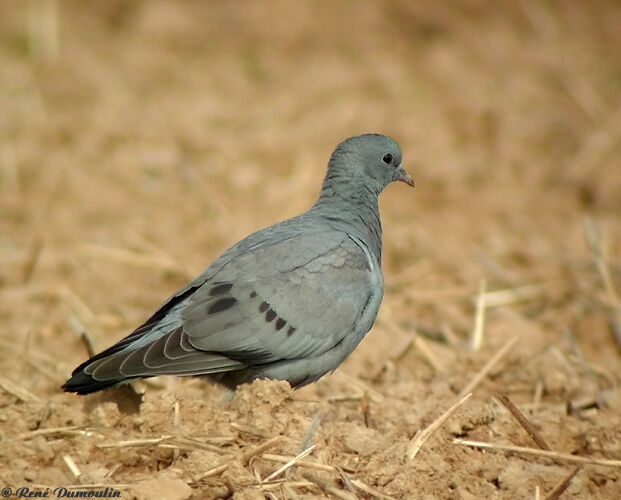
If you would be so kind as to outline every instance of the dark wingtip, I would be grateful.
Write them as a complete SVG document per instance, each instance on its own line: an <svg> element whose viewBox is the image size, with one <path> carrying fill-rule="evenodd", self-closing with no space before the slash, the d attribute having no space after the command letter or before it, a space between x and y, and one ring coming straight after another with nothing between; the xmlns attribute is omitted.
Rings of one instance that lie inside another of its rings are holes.
<svg viewBox="0 0 621 500"><path fill-rule="evenodd" d="M117 386L125 381L127 379L117 379L102 381L97 380L82 370L75 370L70 379L60 387L66 392L82 395L90 394L92 393Z"/></svg>
<svg viewBox="0 0 621 500"><path fill-rule="evenodd" d="M81 364L72 372L72 376L60 387L66 392L70 392L84 395L120 385L127 379L123 378L101 381L94 378L85 371L86 368L96 361L116 353L123 349L123 343L127 338L98 354L92 357Z"/></svg>

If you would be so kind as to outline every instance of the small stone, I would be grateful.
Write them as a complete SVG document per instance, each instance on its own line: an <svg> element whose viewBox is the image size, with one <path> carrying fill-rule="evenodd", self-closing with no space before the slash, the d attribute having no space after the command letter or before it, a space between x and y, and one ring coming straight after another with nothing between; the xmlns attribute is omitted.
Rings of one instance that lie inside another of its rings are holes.
<svg viewBox="0 0 621 500"><path fill-rule="evenodd" d="M179 478L167 477L164 476L142 482L136 485L131 487L131 491L137 500L150 500L156 498L163 500L184 500L188 498L192 495L192 488L186 483Z"/></svg>

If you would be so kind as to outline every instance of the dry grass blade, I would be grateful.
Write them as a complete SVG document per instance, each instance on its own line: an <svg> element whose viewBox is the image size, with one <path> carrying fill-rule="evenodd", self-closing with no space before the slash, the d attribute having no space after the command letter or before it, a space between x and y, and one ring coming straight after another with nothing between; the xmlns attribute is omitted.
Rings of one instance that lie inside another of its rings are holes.
<svg viewBox="0 0 621 500"><path fill-rule="evenodd" d="M338 467L336 467L339 477L345 488L347 490L355 494L356 493L355 488L353 485L349 476L342 468Z"/></svg>
<svg viewBox="0 0 621 500"><path fill-rule="evenodd" d="M316 447L316 445L312 445L304 451L299 454L264 479L263 482L268 482L274 479L291 467L304 458L310 454Z"/></svg>
<svg viewBox="0 0 621 500"><path fill-rule="evenodd" d="M473 259L484 268L486 274L496 280L511 286L519 280L519 274L514 270L505 266L490 254L481 248L478 248L473 253Z"/></svg>
<svg viewBox="0 0 621 500"><path fill-rule="evenodd" d="M267 439L269 436L265 431L254 426L244 425L239 424L235 422L229 424L231 428L235 429L237 431L256 437L263 439Z"/></svg>
<svg viewBox="0 0 621 500"><path fill-rule="evenodd" d="M204 442L189 436L184 436L165 435L155 438L149 438L126 440L108 443L96 444L100 448L121 448L138 447L157 446L163 448L181 449L214 451L225 454L228 452L219 446ZM231 441L226 440L224 443Z"/></svg>
<svg viewBox="0 0 621 500"><path fill-rule="evenodd" d="M31 349L30 348L28 354L30 358L34 358L40 363L44 363L53 368L59 369L59 361L38 351ZM0 346L2 346L2 349L21 354L22 349L11 343L4 341L0 340Z"/></svg>
<svg viewBox="0 0 621 500"><path fill-rule="evenodd" d="M314 462L303 460L301 460L296 463L298 466L331 472L338 472L337 468L333 466L316 462ZM272 454L264 453L261 458L265 460L277 462L282 463L287 463L295 457L276 454Z"/></svg>
<svg viewBox="0 0 621 500"><path fill-rule="evenodd" d="M163 262L169 262L171 269L175 269L180 275L188 279L194 278L194 274L192 270L187 268L180 262L165 251L159 246L146 239L144 236L135 231L130 228L129 227L125 233L125 237L129 244L129 245L137 248L146 254L156 255L160 256Z"/></svg>
<svg viewBox="0 0 621 500"><path fill-rule="evenodd" d="M43 247L43 242L41 239L37 239L32 245L29 251L29 255L27 260L24 266L23 272L23 276L22 280L24 284L27 284L31 279L37 266Z"/></svg>
<svg viewBox="0 0 621 500"><path fill-rule="evenodd" d="M255 487L263 491L267 490L271 490L287 486L287 487L292 488L306 488L314 486L316 484L309 481L300 480L298 481L292 481L281 479L267 483L263 483Z"/></svg>
<svg viewBox="0 0 621 500"><path fill-rule="evenodd" d="M384 395L373 389L363 382L358 379L340 370L336 372L342 377L348 380L350 384L363 391L367 394L372 401L379 404L385 399Z"/></svg>
<svg viewBox="0 0 621 500"><path fill-rule="evenodd" d="M173 426L177 435L179 432L179 430L181 426L180 407L179 402L175 400L173 407Z"/></svg>
<svg viewBox="0 0 621 500"><path fill-rule="evenodd" d="M368 494L383 500L397 500L393 497L385 494L365 484L361 481L356 479L352 479L351 482L355 487L363 491Z"/></svg>
<svg viewBox="0 0 621 500"><path fill-rule="evenodd" d="M250 459L255 456L260 454L269 449L279 444L282 440L282 436L275 436L264 443L255 448L251 449L247 451L242 454L241 459L242 463L247 464Z"/></svg>
<svg viewBox="0 0 621 500"><path fill-rule="evenodd" d="M178 401L175 401L173 405L173 428L176 435L180 434L181 421L180 410L180 406ZM176 463L178 460L180 455L180 451L178 447L176 447L173 452L173 463Z"/></svg>
<svg viewBox="0 0 621 500"><path fill-rule="evenodd" d="M100 259L107 259L114 262L137 267L157 269L174 272L183 275L187 274L185 270L181 268L177 262L161 254L149 254L141 253L121 248L109 247L91 243L89 244L83 244L80 248L80 253L85 256Z"/></svg>
<svg viewBox="0 0 621 500"><path fill-rule="evenodd" d="M414 342L414 344L418 350L435 370L440 373L446 373L447 370L444 364L433 351L427 342L420 335L416 335Z"/></svg>
<svg viewBox="0 0 621 500"><path fill-rule="evenodd" d="M166 435L158 438L150 438L138 439L119 441L111 443L104 443L96 445L100 448L118 448L137 447L141 447L155 445L159 444L172 438L174 436Z"/></svg>
<svg viewBox="0 0 621 500"><path fill-rule="evenodd" d="M510 305L515 303L527 301L542 296L544 289L544 285L530 285L520 287L497 290L485 293L485 305L487 309L494 307Z"/></svg>
<svg viewBox="0 0 621 500"><path fill-rule="evenodd" d="M412 347L414 343L412 339L407 339L403 344L396 349L389 359L394 362L401 361L405 357Z"/></svg>
<svg viewBox="0 0 621 500"><path fill-rule="evenodd" d="M543 450L532 448L507 445L502 445L485 442L457 439L452 440L455 444L477 448L488 449L503 452L542 457L551 459L555 461L607 467L621 468L621 460L613 460L596 458L580 456L548 450Z"/></svg>
<svg viewBox="0 0 621 500"><path fill-rule="evenodd" d="M414 345L414 341L409 334L406 334L408 338L403 342L390 354L386 360L378 369L371 379L374 382L380 381L382 376L386 371L394 369L395 365L404 358ZM395 329L399 326L393 321L389 320L383 323L390 329ZM403 335L403 330L399 328L398 335Z"/></svg>
<svg viewBox="0 0 621 500"><path fill-rule="evenodd" d="M550 448L543 438L530 422L508 397L503 394L497 394L495 397L500 403L504 405L511 414L520 425L541 449L550 450Z"/></svg>
<svg viewBox="0 0 621 500"><path fill-rule="evenodd" d="M229 452L218 446L200 441L196 439L186 436L177 436L157 445L163 448L170 448L178 450L184 449L187 450L201 450L214 451L223 454L228 454Z"/></svg>
<svg viewBox="0 0 621 500"><path fill-rule="evenodd" d="M477 352L482 346L485 321L486 299L486 291L487 285L485 279L482 279L480 283L476 304L475 320L471 338L471 348Z"/></svg>
<svg viewBox="0 0 621 500"><path fill-rule="evenodd" d="M470 286L455 286L457 287L445 288L441 288L426 290L404 289L402 292L412 299L418 302L443 302L452 299L458 299L465 298L476 291Z"/></svg>
<svg viewBox="0 0 621 500"><path fill-rule="evenodd" d="M294 490L292 486L286 482L281 484L281 489L285 498L287 498L291 500L297 500L300 498Z"/></svg>
<svg viewBox="0 0 621 500"><path fill-rule="evenodd" d="M392 364L401 361L407 354L414 345L432 368L441 373L446 373L446 368L421 335L417 332L412 339L412 333L403 328L398 322L391 320L384 320L384 324L395 333L395 337L405 337L405 341L393 352L386 363L381 367L379 373L372 379L375 380Z"/></svg>
<svg viewBox="0 0 621 500"><path fill-rule="evenodd" d="M43 400L25 388L5 378L0 377L0 386L3 390L12 395L21 401L27 403L38 403Z"/></svg>
<svg viewBox="0 0 621 500"><path fill-rule="evenodd" d="M197 482L203 479L221 474L223 472L229 467L229 463L226 463L219 465L195 477L195 481Z"/></svg>
<svg viewBox="0 0 621 500"><path fill-rule="evenodd" d="M570 486L571 482L576 475L581 470L582 466L576 466L570 474L557 485L545 498L545 500L557 500L566 490Z"/></svg>
<svg viewBox="0 0 621 500"><path fill-rule="evenodd" d="M351 395L345 394L338 394L327 397L325 401L339 403L337 402L355 401L359 401L367 397L363 392L359 394L355 394Z"/></svg>
<svg viewBox="0 0 621 500"><path fill-rule="evenodd" d="M76 313L76 315L88 324L91 324L95 322L95 315L93 312L83 299L75 292L67 286L61 286L59 289L60 295L63 301L69 305L72 310Z"/></svg>
<svg viewBox="0 0 621 500"><path fill-rule="evenodd" d="M351 493L346 492L338 488L333 484L309 473L304 473L303 477L310 481L327 493L343 500L355 500L359 497Z"/></svg>
<svg viewBox="0 0 621 500"><path fill-rule="evenodd" d="M494 354L469 383L463 388L458 397L460 398L474 390L484 378L506 354L517 344L519 337L516 336L511 339L498 351Z"/></svg>
<svg viewBox="0 0 621 500"><path fill-rule="evenodd" d="M104 478L105 479L107 480L111 478L115 473L122 465L121 463L116 463L111 467L105 475Z"/></svg>
<svg viewBox="0 0 621 500"><path fill-rule="evenodd" d="M66 426L68 427L63 427L39 429L32 431L22 433L18 435L18 439L23 440L27 440L38 436L45 435L43 436L52 435L66 435L70 436L77 435L84 435L88 436L96 432L86 428L77 426Z"/></svg>
<svg viewBox="0 0 621 500"><path fill-rule="evenodd" d="M254 457L262 453L266 450L275 446L282 440L282 436L275 436L264 443L258 446L244 452L240 458L241 462L245 465ZM224 462L209 470L195 477L195 483L205 478L217 475L225 471L229 467L229 463L233 459L229 458Z"/></svg>
<svg viewBox="0 0 621 500"><path fill-rule="evenodd" d="M469 393L464 396L433 422L422 431L419 430L409 444L407 450L406 454L410 460L414 458L417 455L421 448L431 435L434 432L444 424L448 418L456 412L473 394Z"/></svg>
<svg viewBox="0 0 621 500"><path fill-rule="evenodd" d="M85 329L81 332L80 336L81 340L85 347L88 355L89 357L93 357L94 356L96 351L95 350L93 340L91 335Z"/></svg>
<svg viewBox="0 0 621 500"><path fill-rule="evenodd" d="M70 455L63 455L63 460L66 464L74 476L76 480L79 480L81 473L74 460Z"/></svg>

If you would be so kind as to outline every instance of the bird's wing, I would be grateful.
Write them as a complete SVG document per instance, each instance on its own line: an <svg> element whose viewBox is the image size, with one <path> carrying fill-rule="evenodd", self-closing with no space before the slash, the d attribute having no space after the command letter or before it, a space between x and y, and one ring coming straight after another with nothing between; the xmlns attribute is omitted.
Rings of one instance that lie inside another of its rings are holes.
<svg viewBox="0 0 621 500"><path fill-rule="evenodd" d="M74 374L89 367L89 372L93 371L94 362L101 360L108 359L113 355L129 349L134 350L159 339L163 335L171 332L181 325L180 313L186 306L190 297L200 289L202 285L209 281L225 267L244 254L253 252L265 247L276 245L286 240L295 239L298 235L297 227L300 221L298 216L256 232L250 235L231 247L221 255L199 276L179 289L160 306L146 321L129 335L109 348L99 353L77 367L74 371Z"/></svg>
<svg viewBox="0 0 621 500"><path fill-rule="evenodd" d="M345 233L331 231L300 236L249 252L227 265L193 295L182 314L184 331L190 344L201 350L221 353L232 359L248 364L263 364L279 360L315 356L329 350L356 328L371 295L375 293L382 275L370 255Z"/></svg>
<svg viewBox="0 0 621 500"><path fill-rule="evenodd" d="M228 261L184 301L180 326L137 349L124 349L85 367L86 373L98 380L165 374L198 374L237 370L249 365L261 365L283 360L317 356L335 347L349 334L363 328L363 336L370 326L367 320L369 313L374 317L377 311L365 311L371 297L382 293L381 272L373 258L360 242L341 232L327 231L302 235L253 248Z"/></svg>

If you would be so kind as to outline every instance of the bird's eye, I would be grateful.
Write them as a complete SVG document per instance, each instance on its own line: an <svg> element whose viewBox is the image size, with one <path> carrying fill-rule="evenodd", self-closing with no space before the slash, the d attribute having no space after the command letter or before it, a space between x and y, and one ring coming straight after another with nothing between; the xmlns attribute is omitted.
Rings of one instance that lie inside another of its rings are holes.
<svg viewBox="0 0 621 500"><path fill-rule="evenodd" d="M389 164L391 163L393 159L393 155L389 153L388 153L384 155L383 160L384 163Z"/></svg>

